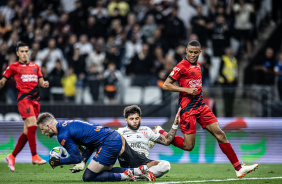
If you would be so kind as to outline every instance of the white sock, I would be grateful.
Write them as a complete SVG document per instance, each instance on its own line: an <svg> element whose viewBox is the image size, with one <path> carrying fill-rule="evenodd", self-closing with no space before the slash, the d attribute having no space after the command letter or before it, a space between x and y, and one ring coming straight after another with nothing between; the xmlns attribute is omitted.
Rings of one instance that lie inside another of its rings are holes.
<svg viewBox="0 0 282 184"><path fill-rule="evenodd" d="M124 180L128 178L128 176L123 173L121 173L121 180Z"/></svg>
<svg viewBox="0 0 282 184"><path fill-rule="evenodd" d="M167 161L159 161L161 162L157 165L153 166L149 168L149 171L153 172L156 178L158 178L162 176L167 173L170 169L170 163Z"/></svg>
<svg viewBox="0 0 282 184"><path fill-rule="evenodd" d="M142 174L139 168L134 168L134 176L138 176Z"/></svg>

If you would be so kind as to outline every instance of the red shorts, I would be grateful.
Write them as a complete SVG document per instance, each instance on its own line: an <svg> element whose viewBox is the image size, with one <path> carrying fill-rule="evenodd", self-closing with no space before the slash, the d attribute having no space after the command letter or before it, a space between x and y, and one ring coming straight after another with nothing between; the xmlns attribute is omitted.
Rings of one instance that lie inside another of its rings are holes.
<svg viewBox="0 0 282 184"><path fill-rule="evenodd" d="M183 113L180 118L181 118L180 121L181 132L184 134L192 134L196 133L196 121L204 128L208 125L218 121L217 119L211 110L207 105L206 105L194 110L193 110Z"/></svg>
<svg viewBox="0 0 282 184"><path fill-rule="evenodd" d="M40 102L28 99L23 99L18 102L18 108L19 112L24 120L26 118L28 117L35 116L37 120L40 110Z"/></svg>

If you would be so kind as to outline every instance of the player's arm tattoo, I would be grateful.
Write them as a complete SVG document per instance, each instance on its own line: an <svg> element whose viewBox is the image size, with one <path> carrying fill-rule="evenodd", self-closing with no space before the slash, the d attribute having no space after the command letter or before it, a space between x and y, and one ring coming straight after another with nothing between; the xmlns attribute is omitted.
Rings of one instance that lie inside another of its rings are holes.
<svg viewBox="0 0 282 184"><path fill-rule="evenodd" d="M176 134L177 130L178 129L171 129L170 132L166 133L168 134L164 136L165 135L160 135L158 139L155 140L156 143L162 144L167 146L170 145L174 138Z"/></svg>

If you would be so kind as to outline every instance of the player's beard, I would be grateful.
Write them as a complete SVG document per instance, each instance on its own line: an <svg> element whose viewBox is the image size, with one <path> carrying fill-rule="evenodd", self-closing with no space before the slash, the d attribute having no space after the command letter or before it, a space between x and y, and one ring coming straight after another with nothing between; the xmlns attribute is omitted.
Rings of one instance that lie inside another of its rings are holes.
<svg viewBox="0 0 282 184"><path fill-rule="evenodd" d="M139 122L137 126L138 127L135 127L131 126L128 122L128 128L132 130L138 130L140 126L141 123Z"/></svg>

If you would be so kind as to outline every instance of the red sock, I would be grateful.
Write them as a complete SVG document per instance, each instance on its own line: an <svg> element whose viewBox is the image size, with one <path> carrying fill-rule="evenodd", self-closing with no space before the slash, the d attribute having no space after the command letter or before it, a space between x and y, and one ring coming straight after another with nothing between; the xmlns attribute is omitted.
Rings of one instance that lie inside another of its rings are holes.
<svg viewBox="0 0 282 184"><path fill-rule="evenodd" d="M227 157L232 164L236 171L239 171L241 169L241 165L234 150L233 149L230 143L219 143L219 145L222 151Z"/></svg>
<svg viewBox="0 0 282 184"><path fill-rule="evenodd" d="M172 143L173 145L181 149L183 149L184 139L183 138L179 136L175 136L175 137ZM167 136L167 132L163 131L165 130L160 130L159 133L165 136L166 134Z"/></svg>
<svg viewBox="0 0 282 184"><path fill-rule="evenodd" d="M13 152L12 153L13 156L16 157L18 153L22 150L25 145L27 141L27 134L26 136L23 132L18 139L18 141Z"/></svg>
<svg viewBox="0 0 282 184"><path fill-rule="evenodd" d="M35 136L37 128L37 126L32 126L28 127L27 137L29 144L32 156L35 156L37 154L36 149L36 140Z"/></svg>

